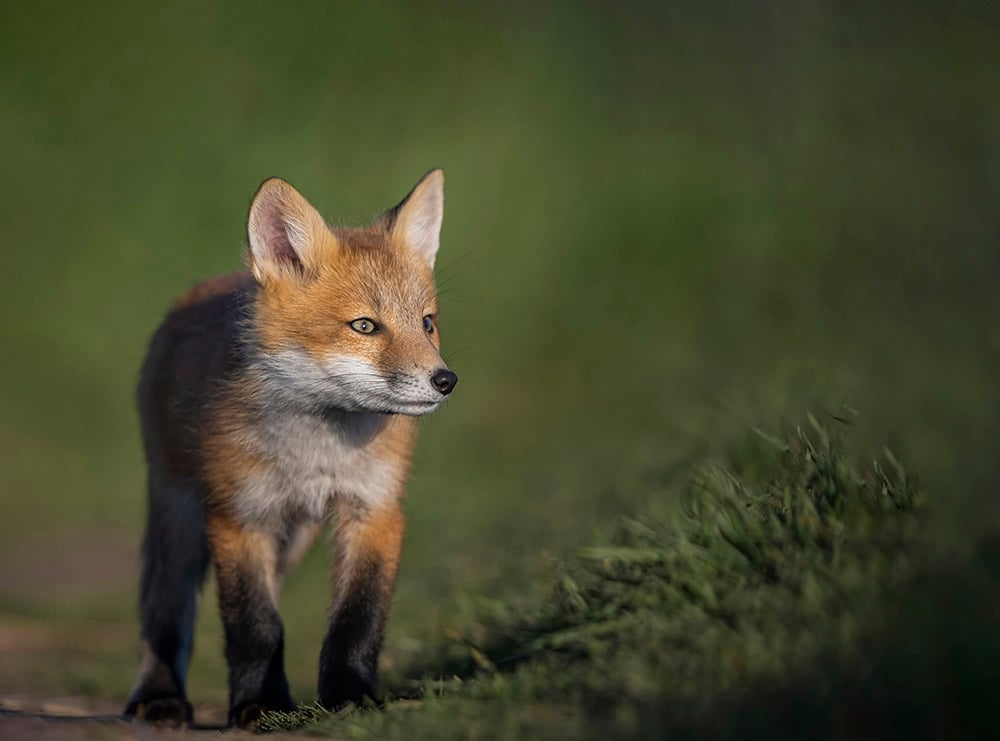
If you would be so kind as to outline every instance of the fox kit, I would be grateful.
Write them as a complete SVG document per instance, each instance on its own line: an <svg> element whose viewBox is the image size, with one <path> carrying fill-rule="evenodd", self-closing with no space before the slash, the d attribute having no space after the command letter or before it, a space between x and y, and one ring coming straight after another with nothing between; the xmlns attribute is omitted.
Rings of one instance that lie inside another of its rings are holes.
<svg viewBox="0 0 1000 741"><path fill-rule="evenodd" d="M321 704L333 708L377 694L377 665L403 534L400 498L410 464L417 417L437 409L459 379L441 360L433 271L443 213L443 172L434 169L397 205L363 229L332 228L290 184L277 178L265 181L254 196L248 218L247 271L202 282L178 300L154 336L141 375L138 394L148 472L148 511L141 582L141 664L124 713L156 721L189 723L192 713L185 691L198 595L210 562L214 567L229 670L230 724L251 725L263 710L293 708L283 666L283 627L276 607L280 581L326 520L334 519L334 590L328 631L320 653L318 691Z"/></svg>

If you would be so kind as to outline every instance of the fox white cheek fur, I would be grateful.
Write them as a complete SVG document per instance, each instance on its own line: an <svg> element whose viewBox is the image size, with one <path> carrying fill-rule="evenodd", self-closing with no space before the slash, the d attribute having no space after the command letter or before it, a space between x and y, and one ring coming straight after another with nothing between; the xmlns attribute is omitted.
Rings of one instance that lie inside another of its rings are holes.
<svg viewBox="0 0 1000 741"><path fill-rule="evenodd" d="M409 373L398 371L387 372L360 358L342 355L332 355L322 360L315 359L304 350L284 350L269 357L262 365L268 377L268 385L273 399L283 404L317 408L335 408L350 411L406 414L420 416L436 409L446 397L431 384L432 372L419 370Z"/></svg>
<svg viewBox="0 0 1000 741"><path fill-rule="evenodd" d="M355 404L358 408L393 413L410 413L408 408L428 406L435 409L444 398L430 383L431 371L415 371L411 373L400 371L385 372L364 359L347 356L331 356L325 360L323 367L326 372L331 395L339 399L344 405Z"/></svg>

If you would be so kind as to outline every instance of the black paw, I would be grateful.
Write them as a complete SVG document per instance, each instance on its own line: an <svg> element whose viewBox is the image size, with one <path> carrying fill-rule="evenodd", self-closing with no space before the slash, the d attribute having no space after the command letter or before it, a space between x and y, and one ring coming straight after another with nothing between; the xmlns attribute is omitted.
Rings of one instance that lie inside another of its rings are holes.
<svg viewBox="0 0 1000 741"><path fill-rule="evenodd" d="M170 727L180 727L191 724L193 717L192 706L184 699L177 697L162 697L159 698L130 702L123 713L126 717L138 719L153 724Z"/></svg>
<svg viewBox="0 0 1000 741"><path fill-rule="evenodd" d="M264 708L259 704L255 702L251 702L230 710L229 724L236 727L246 729L253 727L260 716L264 712Z"/></svg>
<svg viewBox="0 0 1000 741"><path fill-rule="evenodd" d="M337 711L349 705L355 705L361 707L372 705L381 708L382 704L377 692L377 683L374 677L366 677L349 670L341 671L332 678L320 682L319 693L319 701L322 706L330 710Z"/></svg>
<svg viewBox="0 0 1000 741"><path fill-rule="evenodd" d="M252 728L263 713L270 711L290 712L295 706L290 699L264 703L253 701L242 704L230 710L229 721L230 726L246 729Z"/></svg>

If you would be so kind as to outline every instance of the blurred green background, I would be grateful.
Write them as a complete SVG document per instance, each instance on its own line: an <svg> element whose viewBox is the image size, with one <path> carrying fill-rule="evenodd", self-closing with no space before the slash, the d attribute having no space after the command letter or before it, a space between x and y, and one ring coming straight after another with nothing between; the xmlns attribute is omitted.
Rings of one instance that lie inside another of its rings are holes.
<svg viewBox="0 0 1000 741"><path fill-rule="evenodd" d="M121 701L131 683L137 639L133 605L145 486L132 392L147 341L172 298L203 277L238 268L249 196L265 176L290 179L333 223L359 224L395 202L432 166L446 169L446 214L439 268L445 357L462 378L455 396L423 428L406 507L410 524L385 656L389 672L404 673L425 646L468 621L478 599L517 596L545 575L550 557L589 540L610 518L643 507L641 480L696 460L724 455L743 440L748 424L770 430L805 413L860 409L859 436L902 453L932 493L939 537L960 544L996 522L1000 338L1000 52L998 15L989 3L884 3L864 5L809 1L771 3L334 3L8 4L0 13L0 203L4 264L0 279L0 692L91 694ZM289 671L296 695L310 698L329 594L325 549L319 547L285 585ZM218 623L211 595L204 602L191 684L195 702L226 702Z"/></svg>

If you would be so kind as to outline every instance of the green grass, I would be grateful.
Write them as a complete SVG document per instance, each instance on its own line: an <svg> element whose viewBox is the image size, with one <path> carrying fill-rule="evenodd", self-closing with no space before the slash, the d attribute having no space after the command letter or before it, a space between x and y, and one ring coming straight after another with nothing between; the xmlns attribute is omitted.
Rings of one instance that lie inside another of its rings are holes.
<svg viewBox="0 0 1000 741"><path fill-rule="evenodd" d="M919 654L907 643L935 611L944 609L946 629L975 627L984 637L997 608L981 593L967 612L955 612L938 592L954 557L927 545L924 494L890 450L862 460L846 454L836 435L810 415L807 423L779 439L763 433L747 442L754 455L722 465L705 464L648 492L650 508L626 519L599 545L581 548L567 562L554 563L550 591L491 605L476 633L425 655L428 679L396 689L405 699L390 700L384 711L350 710L335 714L307 704L294 713L272 713L261 722L260 731L307 727L316 733L378 738L447 737L479 738L653 736L661 733L745 737L749 731L765 733L768 721L813 737L841 736L835 710L859 701L848 688L889 667L899 681L898 660L871 655L873 645L911 652L909 687L934 698L937 723L958 724L969 702L941 695L936 674L944 668L961 682L977 672L975 665L932 660L950 641L939 631L924 634ZM996 584L996 547L992 546L993 574L981 569L964 589L972 593ZM884 721L855 719L857 732L876 733ZM887 684L890 701L906 702L905 686ZM1000 642L991 637L977 646L995 660ZM668 506L670 488L685 503L679 508ZM965 719L965 732L988 727ZM801 708L776 700L793 694ZM920 712L902 719L917 729ZM920 615L899 620L900 607ZM980 674L992 659L981 656L978 665Z"/></svg>

